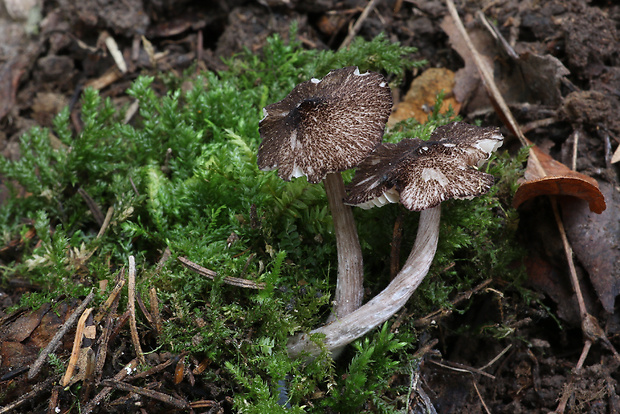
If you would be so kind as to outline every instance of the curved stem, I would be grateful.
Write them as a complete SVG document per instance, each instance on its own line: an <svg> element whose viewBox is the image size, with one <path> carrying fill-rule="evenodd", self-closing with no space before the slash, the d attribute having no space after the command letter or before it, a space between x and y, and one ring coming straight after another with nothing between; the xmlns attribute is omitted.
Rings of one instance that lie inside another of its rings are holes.
<svg viewBox="0 0 620 414"><path fill-rule="evenodd" d="M288 349L290 357L296 357L305 352L313 356L317 355L320 351L316 344L310 340L310 334L321 333L325 335L324 343L327 349L332 353L336 352L352 341L364 335L394 315L408 300L427 274L436 251L438 239L440 215L440 206L421 212L418 232L413 249L404 266L393 281L379 294L360 308L330 324L314 330L307 334L299 334L289 340Z"/></svg>
<svg viewBox="0 0 620 414"><path fill-rule="evenodd" d="M344 204L345 192L344 184L340 173L331 173L326 176L324 184L334 224L336 238L338 259L338 268L337 283L332 313L328 319L328 323L341 318L359 308L363 297L363 261L361 249L351 207Z"/></svg>

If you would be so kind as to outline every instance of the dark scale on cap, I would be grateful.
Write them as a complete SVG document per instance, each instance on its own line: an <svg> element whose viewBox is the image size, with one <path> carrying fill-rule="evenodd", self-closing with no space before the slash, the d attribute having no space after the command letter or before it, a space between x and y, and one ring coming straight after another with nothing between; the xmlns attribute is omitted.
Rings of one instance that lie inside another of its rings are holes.
<svg viewBox="0 0 620 414"><path fill-rule="evenodd" d="M494 182L493 176L476 170L502 143L504 139L497 128L490 127L484 128L457 122L439 128L432 134L430 141L423 141L416 138L403 140L396 144L386 143L382 144L358 166L354 179L347 188L349 195L344 202L364 208L383 205L389 202L401 202L408 210L419 211L433 207L450 198L471 198L487 192Z"/></svg>
<svg viewBox="0 0 620 414"><path fill-rule="evenodd" d="M380 73L369 72L360 74L357 67L348 67L332 71L321 80L313 79L297 85L284 100L263 108L264 116L259 125L259 130L262 140L258 154L259 169L268 170L278 169L278 175L285 180L305 175L312 184L322 181L328 173L342 171L356 166L372 151L381 140L387 120L391 112L392 100L390 89L384 77Z"/></svg>

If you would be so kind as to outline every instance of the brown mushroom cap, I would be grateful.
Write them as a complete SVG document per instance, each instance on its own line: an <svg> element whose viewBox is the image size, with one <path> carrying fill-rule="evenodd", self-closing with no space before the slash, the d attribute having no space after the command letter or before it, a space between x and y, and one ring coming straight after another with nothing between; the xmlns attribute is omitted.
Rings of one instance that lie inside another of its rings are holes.
<svg viewBox="0 0 620 414"><path fill-rule="evenodd" d="M328 73L322 80L312 79L296 86L286 98L263 109L264 117L259 124L259 130L262 140L258 153L258 165L261 170L272 170L277 168L279 177L288 181L293 177L307 176L309 182L314 183L322 181L328 173L343 171L359 164L380 142L392 107L392 96L386 80L381 74L373 72L360 73L358 67L346 67Z"/></svg>
<svg viewBox="0 0 620 414"><path fill-rule="evenodd" d="M429 141L423 141L417 138L403 140L396 144L384 143L378 146L358 167L352 182L347 188L349 194L344 203L366 208L383 205L389 202L401 202L408 210L419 211L433 207L450 198L462 199L475 197L487 192L494 182L493 176L477 170L476 167L482 164L504 141L498 127L479 127L460 122L456 122L437 128L433 133Z"/></svg>

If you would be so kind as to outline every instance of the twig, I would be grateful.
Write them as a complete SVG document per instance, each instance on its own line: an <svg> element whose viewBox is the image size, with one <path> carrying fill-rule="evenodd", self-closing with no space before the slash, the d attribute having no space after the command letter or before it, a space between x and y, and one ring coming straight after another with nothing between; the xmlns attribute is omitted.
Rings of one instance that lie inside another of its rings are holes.
<svg viewBox="0 0 620 414"><path fill-rule="evenodd" d="M124 274L124 267L120 272L116 279L116 284L105 303L101 307L100 311L95 315L95 321L97 324L100 323L107 311L117 298L119 294L125 283Z"/></svg>
<svg viewBox="0 0 620 414"><path fill-rule="evenodd" d="M580 135L578 130L575 130L573 134L574 137L573 148L571 170L576 170L577 159L578 153L578 147L579 139Z"/></svg>
<svg viewBox="0 0 620 414"><path fill-rule="evenodd" d="M93 376L98 383L101 380L103 369L107 355L108 344L111 337L113 323L112 319L117 310L120 300L118 293L125 283L124 274L124 267L116 277L116 286L106 302L105 310L109 307L110 312L107 315L102 334L99 340L99 344L96 359L95 370ZM110 305L107 305L110 300L110 296L114 298ZM95 318L96 323L98 323L96 316Z"/></svg>
<svg viewBox="0 0 620 414"><path fill-rule="evenodd" d="M142 395L160 401L164 402L173 406L180 409L186 409L190 406L186 401L179 399L173 397L167 394L131 385L124 382L113 380L105 380L103 382L106 387L112 387L122 391L130 392Z"/></svg>
<svg viewBox="0 0 620 414"><path fill-rule="evenodd" d="M564 413L570 397L573 394L575 378L572 376L567 384L564 388L562 395L559 400L558 406L555 411L555 413L560 414ZM581 369L583 365L591 347L593 341L586 340L579 359L574 369L574 374L577 374Z"/></svg>
<svg viewBox="0 0 620 414"><path fill-rule="evenodd" d="M94 217L100 227L104 224L104 216L99 207L89 194L84 189L80 187L77 191L86 203Z"/></svg>
<svg viewBox="0 0 620 414"><path fill-rule="evenodd" d="M151 314L153 318L154 325L157 335L161 334L162 330L162 324L161 317L159 312L159 308L157 296L157 292L155 287L151 287L149 290L150 302Z"/></svg>
<svg viewBox="0 0 620 414"><path fill-rule="evenodd" d="M584 301L576 271L573 259L573 252L568 240L559 211L556 198L550 197L552 207L555 219L560 235L569 268L570 279L576 295L582 322L588 313Z"/></svg>
<svg viewBox="0 0 620 414"><path fill-rule="evenodd" d="M487 377L495 381L495 376L479 369L462 364L450 361L446 361L440 362L429 359L429 362L441 367L458 372L473 374L476 373L483 376Z"/></svg>
<svg viewBox="0 0 620 414"><path fill-rule="evenodd" d="M478 369L480 370L484 370L492 365L496 362L507 352L512 348L512 344L510 344L502 350L499 354L486 364L482 367Z"/></svg>
<svg viewBox="0 0 620 414"><path fill-rule="evenodd" d="M153 319L150 313L147 309L144 303L140 294L136 294L136 296L135 297L141 310L147 321L150 325L153 325Z"/></svg>
<svg viewBox="0 0 620 414"><path fill-rule="evenodd" d="M54 352L59 345L61 340L66 333L76 322L78 318L84 311L95 295L93 288L92 290L80 305L71 315L40 354L36 361L32 365L28 374L28 379L31 380L38 374L46 358L50 353Z"/></svg>
<svg viewBox="0 0 620 414"><path fill-rule="evenodd" d="M477 385L475 378L472 378L472 383L481 403L483 406L487 414L491 414L490 410L489 409L484 401L480 392Z"/></svg>
<svg viewBox="0 0 620 414"><path fill-rule="evenodd" d="M346 48L357 34L361 28L362 24L367 18L369 14L374 8L378 1L379 0L370 0L362 13L352 28L350 29L348 34L340 46L339 50Z"/></svg>
<svg viewBox="0 0 620 414"><path fill-rule="evenodd" d="M188 351L185 351L180 354L172 357L160 364L147 370L135 375L127 380L133 380L147 377L159 372L165 369L173 364L177 362L188 354Z"/></svg>
<svg viewBox="0 0 620 414"><path fill-rule="evenodd" d="M86 326L86 322L87 318L91 315L93 308L89 308L84 311L79 320L77 326L72 350L70 358L67 369L61 381L61 385L65 387L69 384L76 368L82 344L84 337Z"/></svg>
<svg viewBox="0 0 620 414"><path fill-rule="evenodd" d="M245 288L256 289L265 289L265 284L245 279L227 276L225 276L221 279L224 283L239 287ZM178 257L178 259L185 267L210 279L213 280L217 277L217 273L209 269L203 267L195 263L184 257Z"/></svg>
<svg viewBox="0 0 620 414"><path fill-rule="evenodd" d="M90 414L93 410L96 407L104 400L113 389L112 387L106 386L95 397L84 407L83 414ZM113 379L118 381L122 380L133 372L136 368L138 364L136 358L128 364L119 371L113 378Z"/></svg>
<svg viewBox="0 0 620 414"><path fill-rule="evenodd" d="M130 318L130 329L132 341L139 361L141 365L145 365L145 359L141 347L136 325L135 304L135 281L136 273L135 258L131 255L129 258L128 283L128 303Z"/></svg>
<svg viewBox="0 0 620 414"><path fill-rule="evenodd" d="M453 309L441 309L432 312L427 315L414 321L414 327L422 327L427 325L431 323L436 319L440 317L444 317L453 313ZM488 279L466 292L460 293L451 302L452 307L456 306L463 301L468 299L475 294L484 289L494 281L492 279Z"/></svg>
<svg viewBox="0 0 620 414"><path fill-rule="evenodd" d="M51 387L55 380L56 382L56 377L52 376L52 377L47 378L44 382L36 384L31 391L27 393L22 395L19 399L8 405L0 407L0 414L4 414L10 412L27 401L33 398L40 393Z"/></svg>
<svg viewBox="0 0 620 414"><path fill-rule="evenodd" d="M96 237L97 238L101 238L109 226L112 216L113 216L114 208L115 207L111 206L108 209L102 225Z"/></svg>

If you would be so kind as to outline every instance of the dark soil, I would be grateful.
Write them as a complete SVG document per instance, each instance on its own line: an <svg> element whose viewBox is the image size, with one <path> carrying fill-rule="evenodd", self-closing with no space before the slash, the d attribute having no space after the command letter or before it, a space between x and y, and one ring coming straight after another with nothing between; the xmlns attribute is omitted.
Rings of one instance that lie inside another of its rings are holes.
<svg viewBox="0 0 620 414"><path fill-rule="evenodd" d="M606 215L595 216L574 201L562 207L577 260L577 268L588 309L602 327L610 343L595 341L578 373L574 370L584 346L578 308L569 280L568 266L549 202L538 199L520 208L520 232L524 245L530 249L526 264L535 296L528 303L496 274L488 288L475 296L466 313L442 317L421 335L422 344L439 339L420 369L423 388L439 413L489 412L498 413L545 413L557 409L559 398L566 395L568 412L620 413L618 360L609 345L619 346L620 317L614 302L620 288L620 268L618 259L619 165L611 163L611 155L620 142L620 6L613 1L554 0L543 2L509 0L493 2L458 1L457 7L465 24L471 26L480 7L518 53L555 56L570 72L561 82L558 95L549 99L544 85L510 104L521 126L550 117L555 120L532 127L527 137L570 167L578 131L577 170L598 180L607 202ZM225 68L220 58L231 56L246 47L258 55L267 37L276 32L287 38L291 22L298 21L301 42L309 48L337 48L367 3L360 0L326 0L192 1L188 0L100 1L44 1L39 34L26 34L27 2L8 0L0 18L0 149L5 157L18 158L18 136L35 125L50 127L53 116L66 104L73 108L84 85L100 85L102 94L122 103L125 90L139 74L154 70L180 72L194 65L199 69L218 70ZM362 25L359 35L369 39L383 32L392 40L420 49L416 57L428 60L428 67L462 68L465 62L452 47L441 25L448 11L442 0L381 1ZM25 360L0 360L0 388L6 405L39 385L44 386L45 378L27 382L14 373L50 338L38 338L18 352ZM500 119L490 107L469 102L460 111L465 120L483 117L486 124L501 125ZM121 76L103 45L105 33L115 39L129 64L128 72ZM14 284L0 294L0 311L17 302L30 287ZM168 53L153 66L140 43L140 35L146 35L157 51ZM187 385L182 391L190 401L201 394ZM507 147L513 150L519 145L509 137ZM415 72L402 87L403 96ZM10 246L5 246L1 254L10 255ZM19 317L1 320L5 326ZM51 398L47 392L32 398ZM404 377L394 381L404 383L410 380ZM477 369L492 364L482 373Z"/></svg>

